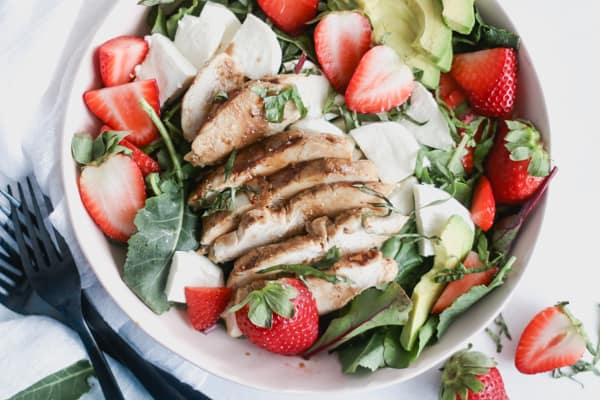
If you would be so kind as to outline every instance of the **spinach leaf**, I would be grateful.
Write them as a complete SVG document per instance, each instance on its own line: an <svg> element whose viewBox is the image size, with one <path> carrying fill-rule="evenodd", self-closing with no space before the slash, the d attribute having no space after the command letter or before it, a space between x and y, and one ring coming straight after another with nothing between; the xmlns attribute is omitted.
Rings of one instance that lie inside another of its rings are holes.
<svg viewBox="0 0 600 400"><path fill-rule="evenodd" d="M460 34L455 32L453 35L453 49L455 53L467 52L485 49L501 47L509 47L518 50L520 45L520 38L515 34L504 29L489 25L484 22L480 14L476 10L476 22L471 32L467 35Z"/></svg>
<svg viewBox="0 0 600 400"><path fill-rule="evenodd" d="M89 379L94 373L93 368L88 360L81 360L68 367L52 374L13 396L9 400L29 400L58 399L73 400L78 399L91 389Z"/></svg>
<svg viewBox="0 0 600 400"><path fill-rule="evenodd" d="M472 287L469 291L459 297L453 302L451 306L444 310L439 316L439 323L437 326L437 336L438 340L442 336L453 321L470 307L497 287L501 286L504 282L506 275L510 272L515 261L515 257L511 257L503 266L489 285L480 285Z"/></svg>
<svg viewBox="0 0 600 400"><path fill-rule="evenodd" d="M369 330L380 326L393 325L402 325L406 323L412 303L402 288L397 283L392 282L383 290L372 288L368 289L351 301L347 313L333 320L318 341L304 354L309 357L325 350L330 351L351 339Z"/></svg>
<svg viewBox="0 0 600 400"><path fill-rule="evenodd" d="M381 331L376 331L365 341L354 343L339 351L339 358L344 373L351 374L355 373L361 367L373 371L385 366L384 349L384 345L385 333Z"/></svg>

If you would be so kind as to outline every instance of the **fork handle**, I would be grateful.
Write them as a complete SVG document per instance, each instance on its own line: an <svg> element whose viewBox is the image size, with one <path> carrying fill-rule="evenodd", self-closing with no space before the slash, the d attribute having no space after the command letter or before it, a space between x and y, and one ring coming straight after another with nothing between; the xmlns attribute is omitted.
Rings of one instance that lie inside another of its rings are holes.
<svg viewBox="0 0 600 400"><path fill-rule="evenodd" d="M88 354L90 360L94 368L96 377L98 378L104 397L111 400L124 400L124 397L108 364L107 361L84 321L80 311L77 316L69 312L69 326L75 330L79 335Z"/></svg>

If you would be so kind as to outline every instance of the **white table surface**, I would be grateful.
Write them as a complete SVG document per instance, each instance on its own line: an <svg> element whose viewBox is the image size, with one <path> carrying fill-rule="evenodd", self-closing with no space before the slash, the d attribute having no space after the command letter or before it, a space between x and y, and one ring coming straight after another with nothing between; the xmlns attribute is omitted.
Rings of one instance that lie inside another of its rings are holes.
<svg viewBox="0 0 600 400"><path fill-rule="evenodd" d="M532 316L542 309L563 300L571 300L571 311L585 323L592 340L598 340L599 310L597 305L600 300L600 263L595 260L594 249L600 246L595 227L600 225L600 217L595 211L595 206L600 203L600 191L595 174L596 153L600 147L600 137L595 118L600 112L596 99L600 91L596 69L600 57L597 53L598 24L596 20L600 14L600 2L593 0L501 0L502 4L518 28L535 64L545 92L553 132L552 159L561 168L551 187L544 226L525 278L505 310L504 315L515 340L506 344L502 353L495 355L511 399L600 399L600 378L585 374L580 377L586 389L567 379L553 380L546 374L531 376L522 375L515 369L513 360L516 343L521 331ZM406 383L375 391L343 396L344 400L363 399L437 399L440 372L436 368ZM215 377L209 377L204 387L205 393L215 399L301 399L309 396L285 396L248 389ZM494 346L486 333L480 333L473 342L477 349L494 354ZM339 397L310 395L311 399L335 399Z"/></svg>
<svg viewBox="0 0 600 400"><path fill-rule="evenodd" d="M517 27L531 55L544 89L552 127L552 159L561 169L551 185L544 226L526 275L503 314L514 337L496 357L511 399L591 400L600 398L600 377L584 374L580 376L585 388L567 379L554 380L546 374L531 376L520 374L514 366L514 353L519 336L527 323L538 311L559 301L570 300L572 312L583 321L593 341L597 340L600 321L600 262L593 254L600 246L600 236L597 232L600 222L596 207L600 204L600 179L597 174L600 157L600 134L597 119L600 114L598 67L600 59L598 52L600 2L593 0L502 0L501 3ZM437 399L440 372L436 368L411 381L384 389L350 396L344 396L344 400L361 399ZM296 399L302 396L284 396L245 389L212 376L206 383L206 393L216 399ZM477 349L494 354L494 346L488 336L482 331L473 342ZM320 396L309 396L316 400Z"/></svg>

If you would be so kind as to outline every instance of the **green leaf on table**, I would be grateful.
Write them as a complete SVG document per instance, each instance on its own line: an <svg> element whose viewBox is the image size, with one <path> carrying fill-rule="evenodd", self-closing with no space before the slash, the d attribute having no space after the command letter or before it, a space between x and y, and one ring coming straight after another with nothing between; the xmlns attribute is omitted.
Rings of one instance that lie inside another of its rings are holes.
<svg viewBox="0 0 600 400"><path fill-rule="evenodd" d="M81 360L68 367L52 374L13 396L9 400L43 400L47 399L76 400L91 389L89 378L95 374L93 368L88 360Z"/></svg>
<svg viewBox="0 0 600 400"><path fill-rule="evenodd" d="M489 285L480 285L472 287L471 289L459 297L447 308L439 315L439 323L437 326L437 337L439 340L454 320L468 309L474 304L493 290L503 284L508 273L510 272L515 261L515 257L511 257L498 272L492 281Z"/></svg>
<svg viewBox="0 0 600 400"><path fill-rule="evenodd" d="M73 136L71 143L71 149L74 160L80 164L85 165L99 165L111 155L119 153L131 154L131 150L119 144L130 132L118 131L104 131L94 139L90 133L78 133Z"/></svg>
<svg viewBox="0 0 600 400"><path fill-rule="evenodd" d="M346 312L338 318L333 319L324 333L319 339L305 354L308 357L323 351L330 351L351 339L374 328L389 325L402 325L406 323L412 304L405 292L397 283L392 282L383 290L376 288L368 289L352 300Z"/></svg>
<svg viewBox="0 0 600 400"><path fill-rule="evenodd" d="M194 236L194 229L198 218L188 210L182 189L174 191L168 191L147 200L144 208L138 211L134 222L139 231L129 239L127 257L124 267L123 278L126 283L146 305L152 309L155 313L160 314L168 310L169 306L164 290L172 256L176 250L186 251L195 249L198 244Z"/></svg>

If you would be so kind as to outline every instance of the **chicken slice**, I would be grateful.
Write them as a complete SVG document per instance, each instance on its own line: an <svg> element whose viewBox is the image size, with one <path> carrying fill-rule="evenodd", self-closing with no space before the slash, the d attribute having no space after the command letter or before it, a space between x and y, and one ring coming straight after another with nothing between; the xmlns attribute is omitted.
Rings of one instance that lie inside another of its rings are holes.
<svg viewBox="0 0 600 400"><path fill-rule="evenodd" d="M339 182L331 184L322 184L306 190L298 194L276 208L266 206L248 211L241 218L237 230L226 234L216 239L209 251L209 256L214 262L219 263L231 260L238 257L252 248L275 242L303 231L306 223L315 218L323 216L332 216L349 209L369 207L374 203L381 203L381 199L374 194L357 187L354 183L346 182ZM393 190L393 186L375 182L363 184L373 191L386 196ZM386 212L385 209L373 207L374 212Z"/></svg>
<svg viewBox="0 0 600 400"><path fill-rule="evenodd" d="M325 280L313 277L306 277L305 282L315 298L319 315L323 315L342 308L355 297L367 289L381 284L393 281L398 273L397 263L392 259L383 257L382 253L376 249L355 253L346 254L329 269L323 272L348 279L346 281L332 283Z"/></svg>
<svg viewBox="0 0 600 400"><path fill-rule="evenodd" d="M319 217L306 225L308 234L294 237L282 242L253 249L237 260L227 282L228 287L238 287L243 286L256 279L267 276L264 274L258 274L258 271L275 265L312 263L324 257L330 249L337 247L342 254L362 251L381 246L390 236L400 231L409 217L394 213L384 216L373 215L372 210L368 209L357 209L344 212L333 220L328 217Z"/></svg>
<svg viewBox="0 0 600 400"><path fill-rule="evenodd" d="M201 245L209 245L218 237L233 230L237 227L241 215L251 209L267 205L276 206L282 201L304 190L319 184L341 182L369 182L378 180L378 174L374 164L368 160L353 161L337 158L325 158L293 164L272 175L256 178L246 184L252 191L239 192L235 198L232 211L222 211L203 218L203 229L201 241Z"/></svg>
<svg viewBox="0 0 600 400"><path fill-rule="evenodd" d="M219 192L228 187L239 187L256 177L270 175L281 170L294 163L328 157L333 158L341 158L351 160L353 144L346 138L333 135L312 135L297 131L287 131L273 136L240 151L235 158L230 176L225 182L225 165L221 166L209 173L189 199L190 204L196 204L204 198L210 198L211 193Z"/></svg>
<svg viewBox="0 0 600 400"><path fill-rule="evenodd" d="M348 280L333 283L314 277L308 277L304 279L315 300L319 315L324 315L343 307L355 297L368 288L392 281L396 278L398 271L397 263L392 259L384 258L380 250L374 249L343 255L330 269L323 272L333 274ZM229 306L237 304L244 300L249 293L263 287L267 281L260 279L251 282L247 285L236 289ZM242 335L237 325L235 313L225 313L223 316L225 320L228 333L235 338Z"/></svg>
<svg viewBox="0 0 600 400"><path fill-rule="evenodd" d="M212 109L216 95L220 92L229 93L242 87L244 80L244 74L237 62L229 55L225 53L221 53L212 58L205 66L200 69L192 84L185 94L182 101L181 116L181 124L185 139L189 141L193 140Z"/></svg>
<svg viewBox="0 0 600 400"><path fill-rule="evenodd" d="M277 123L269 122L266 117L263 99L256 89L265 89L271 92L280 92L292 86L289 82L280 83L277 77L247 82L238 92L231 95L228 100L219 107L213 113L200 128L192 144L191 152L186 155L185 159L195 165L201 166L214 165L222 161L235 149L239 149L249 145L265 137L282 131L288 126L301 118L301 113L295 106L293 101L289 101L285 104L282 121Z"/></svg>

